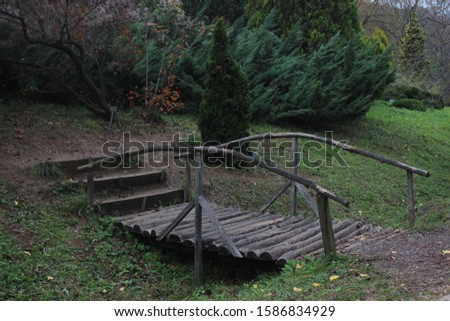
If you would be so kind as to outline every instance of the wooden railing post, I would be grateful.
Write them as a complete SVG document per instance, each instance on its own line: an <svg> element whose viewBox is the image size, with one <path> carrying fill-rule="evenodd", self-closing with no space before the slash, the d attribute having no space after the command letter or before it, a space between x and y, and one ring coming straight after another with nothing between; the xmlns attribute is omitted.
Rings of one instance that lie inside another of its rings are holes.
<svg viewBox="0 0 450 321"><path fill-rule="evenodd" d="M87 173L87 199L89 207L91 207L91 209L94 205L94 173L92 167ZM93 163L93 159L91 158L89 158L89 162L90 164Z"/></svg>
<svg viewBox="0 0 450 321"><path fill-rule="evenodd" d="M294 137L292 143L292 149L291 149L293 165L292 174L296 176L298 172L297 168L298 164L298 137ZM294 216L296 215L297 203L297 189L294 181L292 181L291 184L292 189L291 194L292 192L291 199L291 215Z"/></svg>
<svg viewBox="0 0 450 321"><path fill-rule="evenodd" d="M317 195L317 201L322 237L325 255L329 255L336 252L336 248L334 234L333 229L329 207L328 197L319 193Z"/></svg>
<svg viewBox="0 0 450 321"><path fill-rule="evenodd" d="M196 278L199 283L203 282L203 273L202 242L202 208L200 204L200 197L202 194L202 152L195 152L195 168L196 172L195 189L195 241L194 250L195 270L195 274Z"/></svg>
<svg viewBox="0 0 450 321"><path fill-rule="evenodd" d="M407 171L407 182L408 190L407 194L408 206L408 218L409 226L412 227L414 226L416 217L415 216L415 204L414 189L413 174L411 171Z"/></svg>
<svg viewBox="0 0 450 321"><path fill-rule="evenodd" d="M191 199L191 167L189 161L189 156L186 157L185 168L185 181L184 196L184 200L185 202L189 202Z"/></svg>

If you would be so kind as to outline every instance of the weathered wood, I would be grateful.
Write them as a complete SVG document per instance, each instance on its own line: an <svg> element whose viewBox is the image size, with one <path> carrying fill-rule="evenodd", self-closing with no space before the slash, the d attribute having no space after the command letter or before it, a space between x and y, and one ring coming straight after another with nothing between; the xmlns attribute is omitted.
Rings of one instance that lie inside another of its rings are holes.
<svg viewBox="0 0 450 321"><path fill-rule="evenodd" d="M280 243L270 248L264 249L256 252L261 260L267 261L271 261L290 251L305 247L316 242L321 242L321 236L320 229L316 229L315 233L311 232L307 237L299 237L295 236ZM346 228L351 223L347 221L336 221L334 232L336 233Z"/></svg>
<svg viewBox="0 0 450 321"><path fill-rule="evenodd" d="M121 199L117 199L107 200L100 203L99 206L104 212L108 213L112 213L117 211L124 215L130 214L130 212L135 212L141 210L143 203L145 197L145 211L155 208L155 207L166 206L176 203L182 202L184 190L180 189L178 190L171 190L162 192L155 194L150 193L146 195L131 196L126 198Z"/></svg>
<svg viewBox="0 0 450 321"><path fill-rule="evenodd" d="M273 236L241 246L243 250L247 251L251 250L260 249L268 249L278 245L282 242L288 239L295 237L299 240L303 240L313 236L319 232L319 223L316 221L309 221L308 223L296 229L291 229L283 233L278 233Z"/></svg>
<svg viewBox="0 0 450 321"><path fill-rule="evenodd" d="M195 156L196 170L195 193L195 222L196 220L195 229L195 237L196 239L194 247L194 252L195 272L196 278L199 283L203 282L204 277L203 273L202 240L202 207L200 203L200 197L202 194L202 153L196 153Z"/></svg>
<svg viewBox="0 0 450 321"><path fill-rule="evenodd" d="M94 204L94 173L92 169L87 172L87 195L88 203L89 207L93 208ZM90 164L92 164L94 159L90 158L89 161Z"/></svg>
<svg viewBox="0 0 450 321"><path fill-rule="evenodd" d="M275 226L269 226L257 231L253 234L244 234L236 237L235 242L236 246L240 248L244 248L250 246L259 242L267 240L273 237L276 237L280 235L284 235L301 226L306 225L305 220L303 220L296 222L290 222L288 219L284 222L280 223Z"/></svg>
<svg viewBox="0 0 450 321"><path fill-rule="evenodd" d="M272 197L267 203L263 205L259 211L259 213L263 214L284 192L289 188L291 184L290 182L286 182L285 184L278 189Z"/></svg>
<svg viewBox="0 0 450 321"><path fill-rule="evenodd" d="M317 197L317 202L319 213L319 219L321 227L322 236L324 249L325 254L328 255L336 252L336 248L331 217L329 209L329 205L328 198L318 192Z"/></svg>
<svg viewBox="0 0 450 321"><path fill-rule="evenodd" d="M291 146L292 151L291 156L293 164L292 173L293 175L297 176L298 170L298 165L299 161L298 154L298 137L293 137L292 144L292 148ZM291 193L291 214L292 216L296 216L297 206L297 192L296 183L292 181L291 186L292 186Z"/></svg>
<svg viewBox="0 0 450 321"><path fill-rule="evenodd" d="M306 178L294 175L286 171L270 165L263 161L247 155L231 150L220 148L214 146L210 147L183 147L172 144L164 144L162 145L151 145L139 152L145 153L150 152L173 151L180 150L181 148L189 150L189 152L214 154L227 155L243 161L249 164L260 167L292 181L297 182L305 186L325 195L344 206L348 207L349 203L344 199L331 191L320 186ZM100 165L102 163L94 162L93 164L82 166L77 169L81 170L87 170ZM130 155L138 154L139 151L133 151L135 150L123 154Z"/></svg>
<svg viewBox="0 0 450 321"><path fill-rule="evenodd" d="M409 171L407 171L407 179L408 193L407 197L408 201L408 220L410 227L414 227L416 217L415 216L415 201L414 190L413 173Z"/></svg>
<svg viewBox="0 0 450 321"><path fill-rule="evenodd" d="M418 175L427 177L431 176L429 172L425 170L419 169L397 161L389 159L383 156L377 155L368 151L363 150L338 141L327 138L305 133L266 133L268 134L263 134L251 136L244 138L232 141L225 144L219 145L222 147L229 145L236 145L246 143L246 142L262 140L273 139L293 138L293 137L310 139L311 140L320 142L340 148L345 151L367 157L378 161L384 163L406 170Z"/></svg>
<svg viewBox="0 0 450 321"><path fill-rule="evenodd" d="M195 201L192 201L177 217L161 234L157 239L157 241L160 241L166 238L168 234L172 232L179 224L192 210L195 206Z"/></svg>
<svg viewBox="0 0 450 321"><path fill-rule="evenodd" d="M316 215L319 216L319 214L317 204L304 186L298 183L294 183L296 188L302 195L306 201L307 203Z"/></svg>
<svg viewBox="0 0 450 321"><path fill-rule="evenodd" d="M191 195L191 167L188 160L186 158L185 167L185 195L184 199L186 203L187 202L190 201Z"/></svg>

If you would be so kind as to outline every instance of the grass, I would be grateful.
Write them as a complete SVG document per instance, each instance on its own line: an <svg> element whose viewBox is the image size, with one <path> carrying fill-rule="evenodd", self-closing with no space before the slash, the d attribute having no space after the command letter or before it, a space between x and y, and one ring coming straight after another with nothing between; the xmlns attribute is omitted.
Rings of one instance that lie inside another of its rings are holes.
<svg viewBox="0 0 450 321"><path fill-rule="evenodd" d="M207 263L205 273L207 277L205 284L198 286L193 277L193 268L190 256L186 258L139 242L132 236L116 228L110 218L97 216L85 208L85 198L75 194L57 194L65 200L36 207L24 200L14 198L14 187L3 182L1 186L2 194L2 215L0 229L0 281L0 300L219 300L354 300L375 299L384 300L409 298L400 288L362 261L343 257L335 257L330 259L306 257L301 261L292 261L280 272L266 272L256 277L231 266L227 269L213 260ZM338 280L330 281L332 275L340 276Z"/></svg>
<svg viewBox="0 0 450 321"><path fill-rule="evenodd" d="M55 178L62 177L64 174L62 170L58 165L59 164L45 161L42 161L37 163L31 168L31 172L38 177L43 178Z"/></svg>
<svg viewBox="0 0 450 321"><path fill-rule="evenodd" d="M272 272L261 267L241 267L229 262L217 262L216 258L207 259L205 268L206 282L200 286L194 281L192 258L141 243L133 236L116 228L111 219L94 214L86 204L84 195L60 182L53 185L49 203L39 202L20 196L16 189L16 183L3 180L0 184L0 300L405 300L414 298L393 280L378 271L368 262L354 258L337 256L329 259L321 257L305 257L298 261L292 261L280 271ZM392 108L379 101L365 117L349 124L330 128L334 133L335 139L346 140L351 144L430 171L431 178L416 177L416 190L418 217L416 229L431 229L448 224L449 166L450 109L417 112ZM386 226L406 228L406 174L402 171L356 155L344 154L349 167L315 168L300 167L300 172L351 201L350 210L332 204L332 217L358 219ZM207 170L205 186L208 197L246 208L259 208L283 181L263 170ZM41 131L68 123L73 127L91 131L103 131L103 123L83 110L51 105L20 106L15 110L11 104L1 110L12 119L20 120L26 128ZM164 116L165 124L148 130L153 133L178 130L187 133L196 131L195 121L190 116ZM307 131L291 126L275 126L264 124L253 124L252 133L295 131ZM281 212L288 212L290 195L286 194L272 209ZM122 114L119 128L134 128L131 121L136 114ZM145 130L147 125L138 121L138 130ZM298 208L307 210L303 203Z"/></svg>
<svg viewBox="0 0 450 321"><path fill-rule="evenodd" d="M449 218L446 210L449 206L450 181L448 180L450 152L450 108L420 112L392 108L386 102L378 102L365 117L354 122L313 132L318 135L325 136L325 131L332 131L334 139L344 141L354 146L427 170L432 174L430 178L414 175L417 217L416 230L429 230L449 224ZM304 175L350 201L350 209L346 209L331 201L331 212L334 217L358 219L384 226L399 228L407 228L407 204L406 197L407 187L405 171L361 156L339 151L348 166L342 168L335 163L333 167L322 166L318 167L301 165L298 174ZM227 197L240 198L251 207L258 208L283 181L259 172L257 177L262 175L262 179L255 178L256 186L246 186L252 191L243 195L240 189L233 195L233 189L226 189ZM271 132L306 131L292 126L283 127L264 124L257 124L252 127L252 134ZM287 213L289 209L288 194L274 204L274 210ZM323 151L310 150L312 160L325 160ZM308 209L302 202L299 206L303 211ZM300 141L300 148L304 147L307 141ZM228 183L224 177L224 185L233 184L232 180ZM281 165L286 158L280 157Z"/></svg>

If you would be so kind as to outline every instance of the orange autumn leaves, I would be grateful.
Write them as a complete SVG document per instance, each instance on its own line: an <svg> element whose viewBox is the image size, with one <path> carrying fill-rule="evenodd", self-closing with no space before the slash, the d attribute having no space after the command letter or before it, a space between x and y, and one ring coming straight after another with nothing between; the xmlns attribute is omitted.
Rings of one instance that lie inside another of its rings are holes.
<svg viewBox="0 0 450 321"><path fill-rule="evenodd" d="M179 89L175 87L175 76L170 76L168 80L168 84L164 87L159 90L155 93L152 93L151 89L142 88L140 91L136 89L129 90L126 95L128 103L130 108L133 108L138 105L147 105L154 110L161 113L171 113L181 109L185 107L185 106L181 99L181 93ZM154 96L146 101L145 97L152 95Z"/></svg>

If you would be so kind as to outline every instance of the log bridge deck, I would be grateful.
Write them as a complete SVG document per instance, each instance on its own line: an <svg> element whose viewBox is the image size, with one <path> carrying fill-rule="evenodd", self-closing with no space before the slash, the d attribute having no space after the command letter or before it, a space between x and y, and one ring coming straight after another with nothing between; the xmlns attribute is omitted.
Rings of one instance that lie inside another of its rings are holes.
<svg viewBox="0 0 450 321"><path fill-rule="evenodd" d="M306 217L292 216L283 216L271 214L263 214L222 207L216 204L210 204L210 208L215 214L218 220L240 253L244 258L266 261L273 261L278 265L284 266L287 261L309 253L317 251L323 248L322 234L319 220L311 216ZM163 232L182 210L189 206L189 202L178 205L151 211L123 216L114 218L118 224L132 232L153 240L160 238ZM195 217L191 213L164 239L168 242L178 244L192 249L195 244ZM336 242L338 244L367 232L373 228L371 225L365 225L359 222L333 220L332 224ZM202 249L222 255L232 255L220 237L208 218L203 218Z"/></svg>

